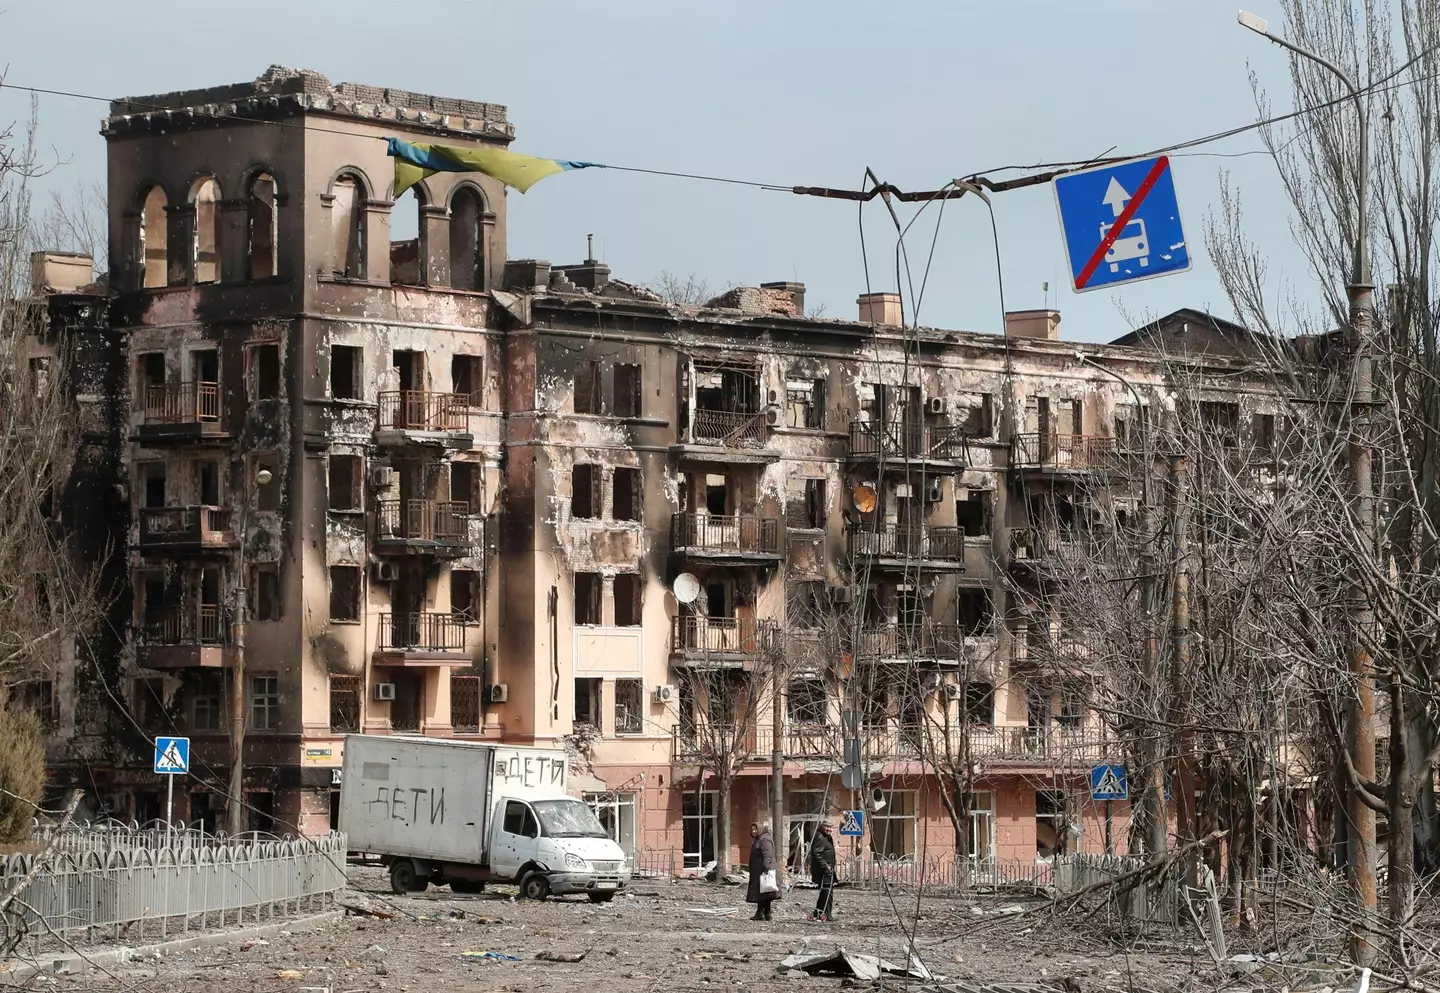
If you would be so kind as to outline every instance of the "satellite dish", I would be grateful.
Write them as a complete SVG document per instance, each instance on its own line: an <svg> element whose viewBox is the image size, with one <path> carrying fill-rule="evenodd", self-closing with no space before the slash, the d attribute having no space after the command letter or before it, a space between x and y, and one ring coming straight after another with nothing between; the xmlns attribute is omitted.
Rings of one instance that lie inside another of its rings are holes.
<svg viewBox="0 0 1440 993"><path fill-rule="evenodd" d="M852 497L856 508L863 513L870 513L874 511L878 502L877 494L874 489L867 485L860 485L853 490Z"/></svg>
<svg viewBox="0 0 1440 993"><path fill-rule="evenodd" d="M872 811L877 812L885 808L887 805L884 791L879 787L874 787L872 791Z"/></svg>
<svg viewBox="0 0 1440 993"><path fill-rule="evenodd" d="M699 596L701 589L700 581L692 574L687 572L677 576L672 586L672 590L677 600L683 604L693 603Z"/></svg>

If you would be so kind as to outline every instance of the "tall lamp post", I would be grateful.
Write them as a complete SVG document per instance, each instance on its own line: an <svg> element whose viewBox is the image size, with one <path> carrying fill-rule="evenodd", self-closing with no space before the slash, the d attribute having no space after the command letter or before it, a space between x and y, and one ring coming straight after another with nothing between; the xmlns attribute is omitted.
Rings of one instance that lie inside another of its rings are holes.
<svg viewBox="0 0 1440 993"><path fill-rule="evenodd" d="M1357 207L1355 239L1347 287L1349 352L1352 363L1352 394L1348 444L1348 481L1355 514L1367 544L1374 539L1374 507L1371 446L1369 436L1369 409L1373 398L1372 359L1370 352L1374 313L1369 247L1368 118L1363 92L1352 77L1332 61L1269 31L1267 20L1243 10L1238 13L1238 23L1270 41L1326 69L1341 81L1355 104L1359 129L1356 170ZM1374 625L1373 611L1357 569L1350 595L1351 643L1349 665L1355 684L1349 707L1349 742L1356 774L1372 782L1376 774L1372 664L1367 638ZM1352 934L1352 959L1365 967L1374 961L1372 917L1378 909L1376 870L1376 817L1356 790L1349 790L1347 806L1348 819L1347 852L1351 879L1362 914Z"/></svg>
<svg viewBox="0 0 1440 993"><path fill-rule="evenodd" d="M242 832L244 816L244 759L243 754L245 735L245 642L248 605L246 544L250 506L259 487L271 482L273 475L268 469L260 469L245 491L238 523L238 556L239 584L234 588L235 606L232 614L231 629L233 661L230 706L230 727L231 761L228 804L228 831L233 838Z"/></svg>

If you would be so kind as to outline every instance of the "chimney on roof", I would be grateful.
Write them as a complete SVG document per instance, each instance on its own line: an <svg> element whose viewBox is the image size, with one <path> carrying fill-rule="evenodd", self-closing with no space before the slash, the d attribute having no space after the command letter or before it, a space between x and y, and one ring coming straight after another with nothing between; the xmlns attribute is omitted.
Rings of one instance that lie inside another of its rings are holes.
<svg viewBox="0 0 1440 993"><path fill-rule="evenodd" d="M1007 312L1005 316L1006 334L1011 337L1056 341L1060 340L1059 328L1061 318L1060 311L1043 309L1034 310Z"/></svg>
<svg viewBox="0 0 1440 993"><path fill-rule="evenodd" d="M763 282L759 285L761 289L787 293L793 302L795 316L802 318L805 314L805 283L790 281L775 281L773 282Z"/></svg>
<svg viewBox="0 0 1440 993"><path fill-rule="evenodd" d="M90 255L75 253L36 251L30 255L32 293L37 296L47 293L63 293L72 292L90 284L94 281L94 265Z"/></svg>
<svg viewBox="0 0 1440 993"><path fill-rule="evenodd" d="M858 321L862 323L891 326L902 326L904 322L901 297L898 293L884 292L860 294L857 300L859 310Z"/></svg>

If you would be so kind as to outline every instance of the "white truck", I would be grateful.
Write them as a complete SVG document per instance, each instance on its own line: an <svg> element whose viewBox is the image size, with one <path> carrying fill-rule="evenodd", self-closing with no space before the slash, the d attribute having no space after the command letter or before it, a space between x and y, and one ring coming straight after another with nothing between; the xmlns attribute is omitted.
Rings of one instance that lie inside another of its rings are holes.
<svg viewBox="0 0 1440 993"><path fill-rule="evenodd" d="M568 767L565 751L413 737L352 735L345 738L339 828L347 834L350 850L380 855L389 866L392 889L397 893L424 890L429 883L448 883L455 892L479 892L489 882L517 883L524 898L583 893L594 903L609 902L629 884L630 872L623 849L607 834L586 802L566 794Z"/></svg>

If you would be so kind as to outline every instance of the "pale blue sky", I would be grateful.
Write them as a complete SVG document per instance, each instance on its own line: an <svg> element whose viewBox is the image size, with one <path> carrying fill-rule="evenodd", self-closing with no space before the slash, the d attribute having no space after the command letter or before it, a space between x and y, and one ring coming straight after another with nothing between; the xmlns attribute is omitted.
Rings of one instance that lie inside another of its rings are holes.
<svg viewBox="0 0 1440 993"><path fill-rule="evenodd" d="M174 0L16 0L0 14L0 56L8 65L8 82L110 96L143 94L253 79L273 62L316 69L335 81L363 82L507 104L518 133L514 149L542 155L796 185L857 186L865 166L904 189L932 188L977 169L1143 151L1249 122L1256 116L1246 74L1251 65L1275 88L1287 79L1283 53L1235 24L1235 0L1023 0L895 3L614 0L605 3L319 0L206 5ZM617 277L646 282L664 270L701 276L714 285L799 278L831 316L851 317L864 283L855 205L709 183L592 170L549 178L526 195L510 194L510 256L579 262L589 231ZM1176 179L1195 270L1113 291L1074 294L1068 287L1052 189L1047 185L996 197L1008 308L1038 308L1048 302L1062 311L1064 337L1104 341L1129 329L1125 314L1153 317L1186 305L1231 315L1202 238L1225 168L1244 193L1254 237L1270 255L1277 296L1287 278L1309 296L1310 278L1289 236L1288 214L1269 158L1177 158ZM994 332L1000 324L989 223L982 205L967 199L948 206L920 319L924 324ZM43 182L63 189L103 177L102 104L42 96L41 142L67 161ZM893 288L892 235L879 202L865 210L873 290ZM25 117L28 95L0 89L0 121ZM909 240L911 263L922 264L929 242L928 213ZM1252 134L1200 150L1234 154L1260 147ZM1250 1L1281 30L1277 0Z"/></svg>

